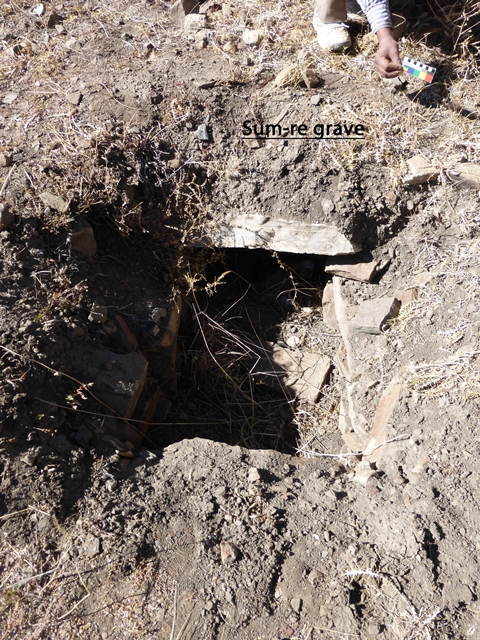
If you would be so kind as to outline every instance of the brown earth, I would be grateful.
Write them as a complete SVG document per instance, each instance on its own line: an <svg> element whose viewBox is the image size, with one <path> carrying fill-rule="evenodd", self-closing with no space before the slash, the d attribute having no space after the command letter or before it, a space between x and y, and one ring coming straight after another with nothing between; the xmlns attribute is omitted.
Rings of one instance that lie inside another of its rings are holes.
<svg viewBox="0 0 480 640"><path fill-rule="evenodd" d="M0 286L0 470L0 638L310 639L363 638L479 638L479 494L477 476L480 382L478 188L457 189L448 170L460 162L480 162L479 91L468 14L463 31L441 29L438 16L409 21L401 51L439 67L432 87L410 78L404 85L383 82L373 71L374 40L361 22L353 27L357 42L348 56L319 54L310 25L310 3L204 3L205 29L184 31L163 2L93 4L48 2L37 16L28 2L2 3L0 31L0 248L2 263ZM255 251L194 249L192 238L206 238L231 213L333 225L363 249L353 261L378 263L370 283L330 275L326 256ZM259 360L279 348L332 359L332 369L316 403L294 395L281 370L275 383L257 372ZM261 124L363 124L365 140L242 140L243 121ZM387 298L403 304L375 333L361 331L372 300L378 308ZM405 181L410 157L426 157L440 177L417 186ZM263 37L257 47L243 43L244 29L258 29ZM319 77L318 85L308 89L303 78L308 69ZM195 136L203 124L209 140ZM277 74L293 64L281 82Z"/></svg>

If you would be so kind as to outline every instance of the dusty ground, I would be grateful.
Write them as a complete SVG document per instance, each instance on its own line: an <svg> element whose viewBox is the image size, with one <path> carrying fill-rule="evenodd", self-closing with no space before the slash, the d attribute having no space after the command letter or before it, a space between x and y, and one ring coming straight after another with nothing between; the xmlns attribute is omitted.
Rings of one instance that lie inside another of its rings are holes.
<svg viewBox="0 0 480 640"><path fill-rule="evenodd" d="M33 16L29 2L4 2L0 8L0 201L2 212L0 446L0 638L330 639L343 638L480 638L478 595L479 495L477 476L480 383L478 189L456 189L447 172L456 162L480 162L479 102L474 5L465 4L463 22L453 4L433 18L429 8L418 5L418 20L409 20L401 52L439 67L432 87L412 79L397 88L375 76L371 62L375 44L365 26L355 25L356 43L349 56L320 55L310 25L311 3L207 3L205 30L184 32L170 17L168 2L79 4L67 0L45 4L43 15ZM231 211L333 223L363 247L362 259L377 259L380 266L372 283L336 280L350 320L360 302L415 291L380 335L351 334L346 354L344 333L326 322L321 292L330 284L324 257L200 251L182 243L203 235ZM250 376L252 349L261 340L332 358L333 368L317 404L293 399ZM243 122L364 124L364 141L285 140L244 142L241 131ZM115 368L126 361L130 372L148 363L148 377L134 412L98 400L93 380ZM382 396L393 381L401 389L374 456L364 455ZM404 183L408 158L421 153L439 172L438 180L416 187ZM71 242L75 231L91 227L93 234L79 252ZM243 43L245 28L261 31L258 47ZM307 89L301 75L312 68L322 82ZM179 338L169 342L170 319L181 319ZM286 66L293 65L284 82L274 81ZM194 135L205 124L208 142ZM344 431L346 414L356 428Z"/></svg>

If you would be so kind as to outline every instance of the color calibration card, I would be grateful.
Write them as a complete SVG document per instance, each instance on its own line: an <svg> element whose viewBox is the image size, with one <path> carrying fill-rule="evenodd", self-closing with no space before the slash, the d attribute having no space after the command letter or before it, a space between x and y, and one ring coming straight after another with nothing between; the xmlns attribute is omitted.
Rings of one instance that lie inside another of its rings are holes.
<svg viewBox="0 0 480 640"><path fill-rule="evenodd" d="M403 61L403 68L407 73L419 78L424 81L430 83L432 82L434 75L437 69L420 62L407 57L405 57Z"/></svg>

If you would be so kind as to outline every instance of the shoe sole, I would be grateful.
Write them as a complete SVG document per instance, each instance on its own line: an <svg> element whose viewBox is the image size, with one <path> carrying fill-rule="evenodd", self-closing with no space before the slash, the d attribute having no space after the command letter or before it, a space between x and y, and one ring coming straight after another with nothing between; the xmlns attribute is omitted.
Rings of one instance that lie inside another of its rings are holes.
<svg viewBox="0 0 480 640"><path fill-rule="evenodd" d="M344 51L350 48L351 46L351 42L349 43L333 45L328 47L323 46L319 43L318 42L320 49L327 51L335 52L336 53Z"/></svg>

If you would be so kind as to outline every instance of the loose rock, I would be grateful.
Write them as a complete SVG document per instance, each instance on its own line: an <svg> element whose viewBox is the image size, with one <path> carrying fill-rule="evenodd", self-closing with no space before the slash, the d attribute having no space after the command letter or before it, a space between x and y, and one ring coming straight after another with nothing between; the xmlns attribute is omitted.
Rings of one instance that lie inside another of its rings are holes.
<svg viewBox="0 0 480 640"><path fill-rule="evenodd" d="M54 11L52 11L52 12L49 16L47 22L47 27L49 28L53 28L59 26L59 23L61 23L62 19L60 15ZM64 28L60 25L62 29Z"/></svg>
<svg viewBox="0 0 480 640"><path fill-rule="evenodd" d="M170 315L167 328L160 345L163 348L168 348L173 346L176 341L180 324L183 307L183 299L179 294L174 302Z"/></svg>
<svg viewBox="0 0 480 640"><path fill-rule="evenodd" d="M302 599L297 597L295 598L293 598L290 603L292 608L296 613L300 613L300 612L302 605Z"/></svg>
<svg viewBox="0 0 480 640"><path fill-rule="evenodd" d="M418 296L418 292L417 288L412 288L407 290L397 291L394 293L394 297L400 301L403 305L408 304L416 300Z"/></svg>
<svg viewBox="0 0 480 640"><path fill-rule="evenodd" d="M164 307L161 307L153 309L151 316L153 321L156 323L163 319L167 316L167 311Z"/></svg>
<svg viewBox="0 0 480 640"><path fill-rule="evenodd" d="M63 213L67 211L69 207L69 202L65 201L60 197L50 192L43 192L39 196L43 203L53 209L61 213Z"/></svg>
<svg viewBox="0 0 480 640"><path fill-rule="evenodd" d="M294 84L297 82L299 74L297 64L293 63L286 67L278 73L274 80L274 84L278 87L282 87Z"/></svg>
<svg viewBox="0 0 480 640"><path fill-rule="evenodd" d="M258 30L245 29L242 35L242 39L245 44L252 46L258 46L261 42L263 38L262 33Z"/></svg>
<svg viewBox="0 0 480 640"><path fill-rule="evenodd" d="M369 484L375 483L376 470L372 468L368 462L363 461L357 465L355 469L355 473L353 479L358 483L365 487Z"/></svg>
<svg viewBox="0 0 480 640"><path fill-rule="evenodd" d="M67 101L73 105L77 106L81 102L83 95L79 92L70 92L66 94L66 97Z"/></svg>
<svg viewBox="0 0 480 640"><path fill-rule="evenodd" d="M73 374L84 382L93 382L92 392L98 398L117 414L127 419L131 417L146 380L148 368L148 362L141 354L134 352L126 354L118 354L102 347L96 348L78 343L71 349L69 355Z"/></svg>
<svg viewBox="0 0 480 640"><path fill-rule="evenodd" d="M42 3L38 3L40 4L35 5L30 11L31 14L39 17L42 16L45 10L44 6Z"/></svg>
<svg viewBox="0 0 480 640"><path fill-rule="evenodd" d="M454 166L451 170L447 172L448 177L457 184L458 187L465 188L473 188L480 189L480 165L469 163L461 163Z"/></svg>
<svg viewBox="0 0 480 640"><path fill-rule="evenodd" d="M93 558L101 553L101 540L93 536L87 543L85 551L88 558Z"/></svg>
<svg viewBox="0 0 480 640"><path fill-rule="evenodd" d="M184 25L185 17L189 14L196 10L197 10L199 4L198 0L178 0L170 7L170 12L172 16L180 25Z"/></svg>
<svg viewBox="0 0 480 640"><path fill-rule="evenodd" d="M72 37L65 41L65 46L69 49L77 51L79 51L82 47L81 43L74 37Z"/></svg>
<svg viewBox="0 0 480 640"><path fill-rule="evenodd" d="M220 248L263 248L268 250L331 256L357 253L361 249L355 242L346 237L340 229L332 225L310 223L297 220L288 221L261 215L238 214L229 216L222 222L216 223L214 227L204 229L202 239L192 238L188 240L197 246L216 246Z"/></svg>
<svg viewBox="0 0 480 640"><path fill-rule="evenodd" d="M409 175L405 178L405 183L411 185L418 185L437 179L439 175L439 171L426 160L422 156L418 155L411 158L407 161L408 166L410 171Z"/></svg>
<svg viewBox="0 0 480 640"><path fill-rule="evenodd" d="M222 564L230 564L236 561L238 557L239 553L238 548L233 545L229 542L221 542L220 545L221 560Z"/></svg>
<svg viewBox="0 0 480 640"><path fill-rule="evenodd" d="M335 311L334 297L333 284L329 282L325 287L323 291L322 297L322 301L323 321L326 326L333 330L338 331L339 327Z"/></svg>
<svg viewBox="0 0 480 640"><path fill-rule="evenodd" d="M248 476L248 480L250 483L254 483L259 481L261 480L261 476L258 469L252 466L249 470Z"/></svg>
<svg viewBox="0 0 480 640"><path fill-rule="evenodd" d="M314 88L318 86L320 82L320 78L313 69L307 69L300 72L307 88Z"/></svg>
<svg viewBox="0 0 480 640"><path fill-rule="evenodd" d="M204 29L205 25L205 19L206 21L205 15L191 13L185 17L184 24L184 30L193 30Z"/></svg>
<svg viewBox="0 0 480 640"><path fill-rule="evenodd" d="M388 321L397 316L401 306L400 301L392 297L381 298L365 301L359 305L357 314L351 322L351 326L358 332L370 334L381 334L385 328Z"/></svg>
<svg viewBox="0 0 480 640"><path fill-rule="evenodd" d="M379 403L375 413L374 422L367 445L365 448L364 455L369 462L377 462L381 457L385 455L385 446L378 446L388 439L387 427L394 408L400 397L404 389L404 384L396 379L393 379L383 392Z"/></svg>
<svg viewBox="0 0 480 640"><path fill-rule="evenodd" d="M364 262L358 262L354 257L339 257L341 258L327 259L325 269L326 273L362 282L370 283L372 280L378 267L378 261Z"/></svg>
<svg viewBox="0 0 480 640"><path fill-rule="evenodd" d="M120 315L116 315L115 318L118 328L115 338L117 343L120 348L127 352L135 351L138 347L138 342L136 337L131 330L124 319Z"/></svg>
<svg viewBox="0 0 480 640"><path fill-rule="evenodd" d="M326 381L331 368L331 360L326 356L295 350L285 349L276 344L271 347L266 347L261 357L253 368L252 373L253 377L261 380L275 388L280 388L308 402L317 403L322 388Z"/></svg>
<svg viewBox="0 0 480 640"><path fill-rule="evenodd" d="M10 105L17 99L18 95L19 94L13 93L6 93L2 100L3 104Z"/></svg>
<svg viewBox="0 0 480 640"><path fill-rule="evenodd" d="M201 124L195 132L194 134L195 136L198 140L207 142L211 139L210 138L208 130L208 126L205 124Z"/></svg>
<svg viewBox="0 0 480 640"><path fill-rule="evenodd" d="M292 335L293 336L289 336L286 341L287 346L294 348L298 346L301 340L300 339L298 336Z"/></svg>

